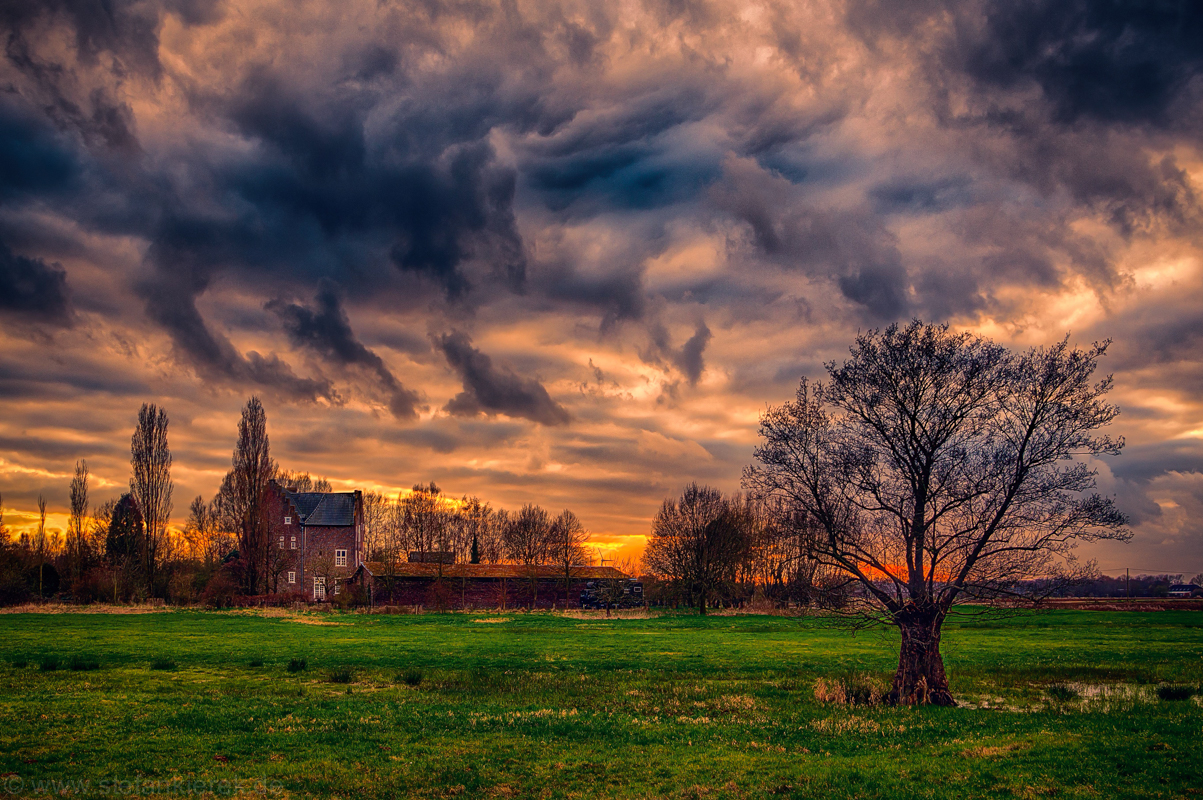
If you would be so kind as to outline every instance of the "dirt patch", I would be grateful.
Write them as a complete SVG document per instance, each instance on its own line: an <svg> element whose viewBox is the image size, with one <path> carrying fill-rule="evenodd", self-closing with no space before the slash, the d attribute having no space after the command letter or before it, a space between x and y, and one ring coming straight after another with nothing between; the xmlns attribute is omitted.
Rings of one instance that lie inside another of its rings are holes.
<svg viewBox="0 0 1203 800"><path fill-rule="evenodd" d="M159 604L130 605L93 604L89 605L74 605L54 603L42 604L27 603L15 606L0 608L0 614L36 613L41 614L137 614L162 613L173 610L160 602Z"/></svg>

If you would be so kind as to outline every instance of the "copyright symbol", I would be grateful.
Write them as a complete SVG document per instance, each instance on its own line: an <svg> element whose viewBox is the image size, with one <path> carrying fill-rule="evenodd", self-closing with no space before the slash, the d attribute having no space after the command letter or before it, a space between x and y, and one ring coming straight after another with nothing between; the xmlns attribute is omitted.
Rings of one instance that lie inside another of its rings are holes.
<svg viewBox="0 0 1203 800"><path fill-rule="evenodd" d="M18 794L23 790L24 782L20 776L10 775L4 781L4 789L7 794Z"/></svg>

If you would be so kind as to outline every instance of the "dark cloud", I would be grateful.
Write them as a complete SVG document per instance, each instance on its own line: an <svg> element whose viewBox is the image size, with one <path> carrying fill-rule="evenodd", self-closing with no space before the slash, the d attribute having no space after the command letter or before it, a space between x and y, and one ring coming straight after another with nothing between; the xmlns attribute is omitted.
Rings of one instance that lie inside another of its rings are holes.
<svg viewBox="0 0 1203 800"><path fill-rule="evenodd" d="M655 322L649 326L650 347L640 355L645 362L662 366L666 363L676 367L686 378L691 386L696 386L705 368L704 353L712 335L705 323L700 321L697 325L694 333L679 350L673 346L670 333L661 323Z"/></svg>
<svg viewBox="0 0 1203 800"><path fill-rule="evenodd" d="M1073 123L1084 118L1105 122L1144 123L1165 126L1174 124L1173 106L1189 92L1191 80L1203 74L1203 7L1189 0L1146 2L1142 0L990 0L983 9L984 24L979 28L961 27L962 37L947 56L960 62L967 74L986 86L1010 89L1038 86L1056 123Z"/></svg>
<svg viewBox="0 0 1203 800"><path fill-rule="evenodd" d="M389 409L397 419L410 420L417 418L419 398L417 393L402 386L381 358L361 343L354 335L348 317L341 305L336 287L331 281L321 282L313 308L277 300L269 302L266 307L280 317L293 343L300 347L306 347L333 363L343 366L358 365L373 373L389 397Z"/></svg>
<svg viewBox="0 0 1203 800"><path fill-rule="evenodd" d="M456 416L470 416L501 413L508 416L525 418L549 426L566 425L571 418L567 411L552 399L545 389L537 380L520 377L508 369L494 367L490 357L472 346L471 338L461 332L453 332L436 337L435 343L443 352L449 364L459 375L463 382L464 391L454 397L446 406L447 411Z"/></svg>
<svg viewBox="0 0 1203 800"><path fill-rule="evenodd" d="M57 264L49 265L40 259L21 256L12 252L8 245L0 240L0 313L29 322L58 326L70 325L72 315L65 270Z"/></svg>

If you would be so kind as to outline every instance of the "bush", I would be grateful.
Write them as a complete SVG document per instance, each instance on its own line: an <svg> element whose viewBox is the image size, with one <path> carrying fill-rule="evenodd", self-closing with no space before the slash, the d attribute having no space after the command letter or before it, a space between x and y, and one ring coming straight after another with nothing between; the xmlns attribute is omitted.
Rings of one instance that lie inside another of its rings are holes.
<svg viewBox="0 0 1203 800"><path fill-rule="evenodd" d="M39 665L41 671L53 671L57 670L60 664L59 660L56 657L51 656L42 658Z"/></svg>
<svg viewBox="0 0 1203 800"><path fill-rule="evenodd" d="M330 682L340 684L348 684L352 682L353 678L353 671L349 668L344 667L339 669L331 670L328 674L328 678Z"/></svg>
<svg viewBox="0 0 1203 800"><path fill-rule="evenodd" d="M174 661L166 658L159 658L152 662L151 669L154 670L170 671L176 669L177 665Z"/></svg>
<svg viewBox="0 0 1203 800"><path fill-rule="evenodd" d="M216 572L206 585L200 596L201 602L207 607L217 609L233 607L239 594L239 584L234 574L236 570L230 566L238 562L233 562L225 565Z"/></svg>
<svg viewBox="0 0 1203 800"><path fill-rule="evenodd" d="M407 685L413 687L417 687L422 683L424 676L422 670L412 669L408 669L398 675L399 679Z"/></svg>
<svg viewBox="0 0 1203 800"><path fill-rule="evenodd" d="M249 666L253 668L259 668L264 666L264 661L260 658L256 658L249 661Z"/></svg>
<svg viewBox="0 0 1203 800"><path fill-rule="evenodd" d="M296 673L307 669L307 663L306 659L291 658L287 666L288 673Z"/></svg>
<svg viewBox="0 0 1203 800"><path fill-rule="evenodd" d="M25 669L28 665L28 660L25 658L17 658L10 662L12 667L16 669Z"/></svg>
<svg viewBox="0 0 1203 800"><path fill-rule="evenodd" d="M99 663L96 659L79 656L78 655L71 658L69 664L69 668L73 671L90 671L99 669Z"/></svg>
<svg viewBox="0 0 1203 800"><path fill-rule="evenodd" d="M1164 701L1183 701L1188 700L1197 693L1197 687L1192 685L1178 684L1165 684L1157 687L1156 692L1158 698Z"/></svg>
<svg viewBox="0 0 1203 800"><path fill-rule="evenodd" d="M815 684L814 696L819 702L837 705L864 706L875 706L882 703L887 693L877 678L866 673L854 673L845 676L829 679L819 678Z"/></svg>
<svg viewBox="0 0 1203 800"><path fill-rule="evenodd" d="M1046 689L1046 693L1051 700L1058 703L1065 703L1078 699L1080 693L1074 688L1064 684L1053 684Z"/></svg>

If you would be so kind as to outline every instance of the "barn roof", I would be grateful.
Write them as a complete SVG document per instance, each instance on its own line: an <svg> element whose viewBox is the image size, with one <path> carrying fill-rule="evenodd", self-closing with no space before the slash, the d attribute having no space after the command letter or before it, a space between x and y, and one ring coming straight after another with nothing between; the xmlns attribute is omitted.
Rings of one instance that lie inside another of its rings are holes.
<svg viewBox="0 0 1203 800"><path fill-rule="evenodd" d="M287 496L296 508L303 524L309 526L353 526L355 522L355 493L286 492Z"/></svg>
<svg viewBox="0 0 1203 800"><path fill-rule="evenodd" d="M564 578L564 568L551 565L464 564L446 564L441 566L443 578L518 579L529 580L533 577L544 579ZM433 578L439 575L439 563L404 562L393 565L382 562L366 562L362 565L374 576L393 576L400 577ZM573 566L570 573L573 579L583 580L628 579L631 577L614 567L582 566Z"/></svg>

